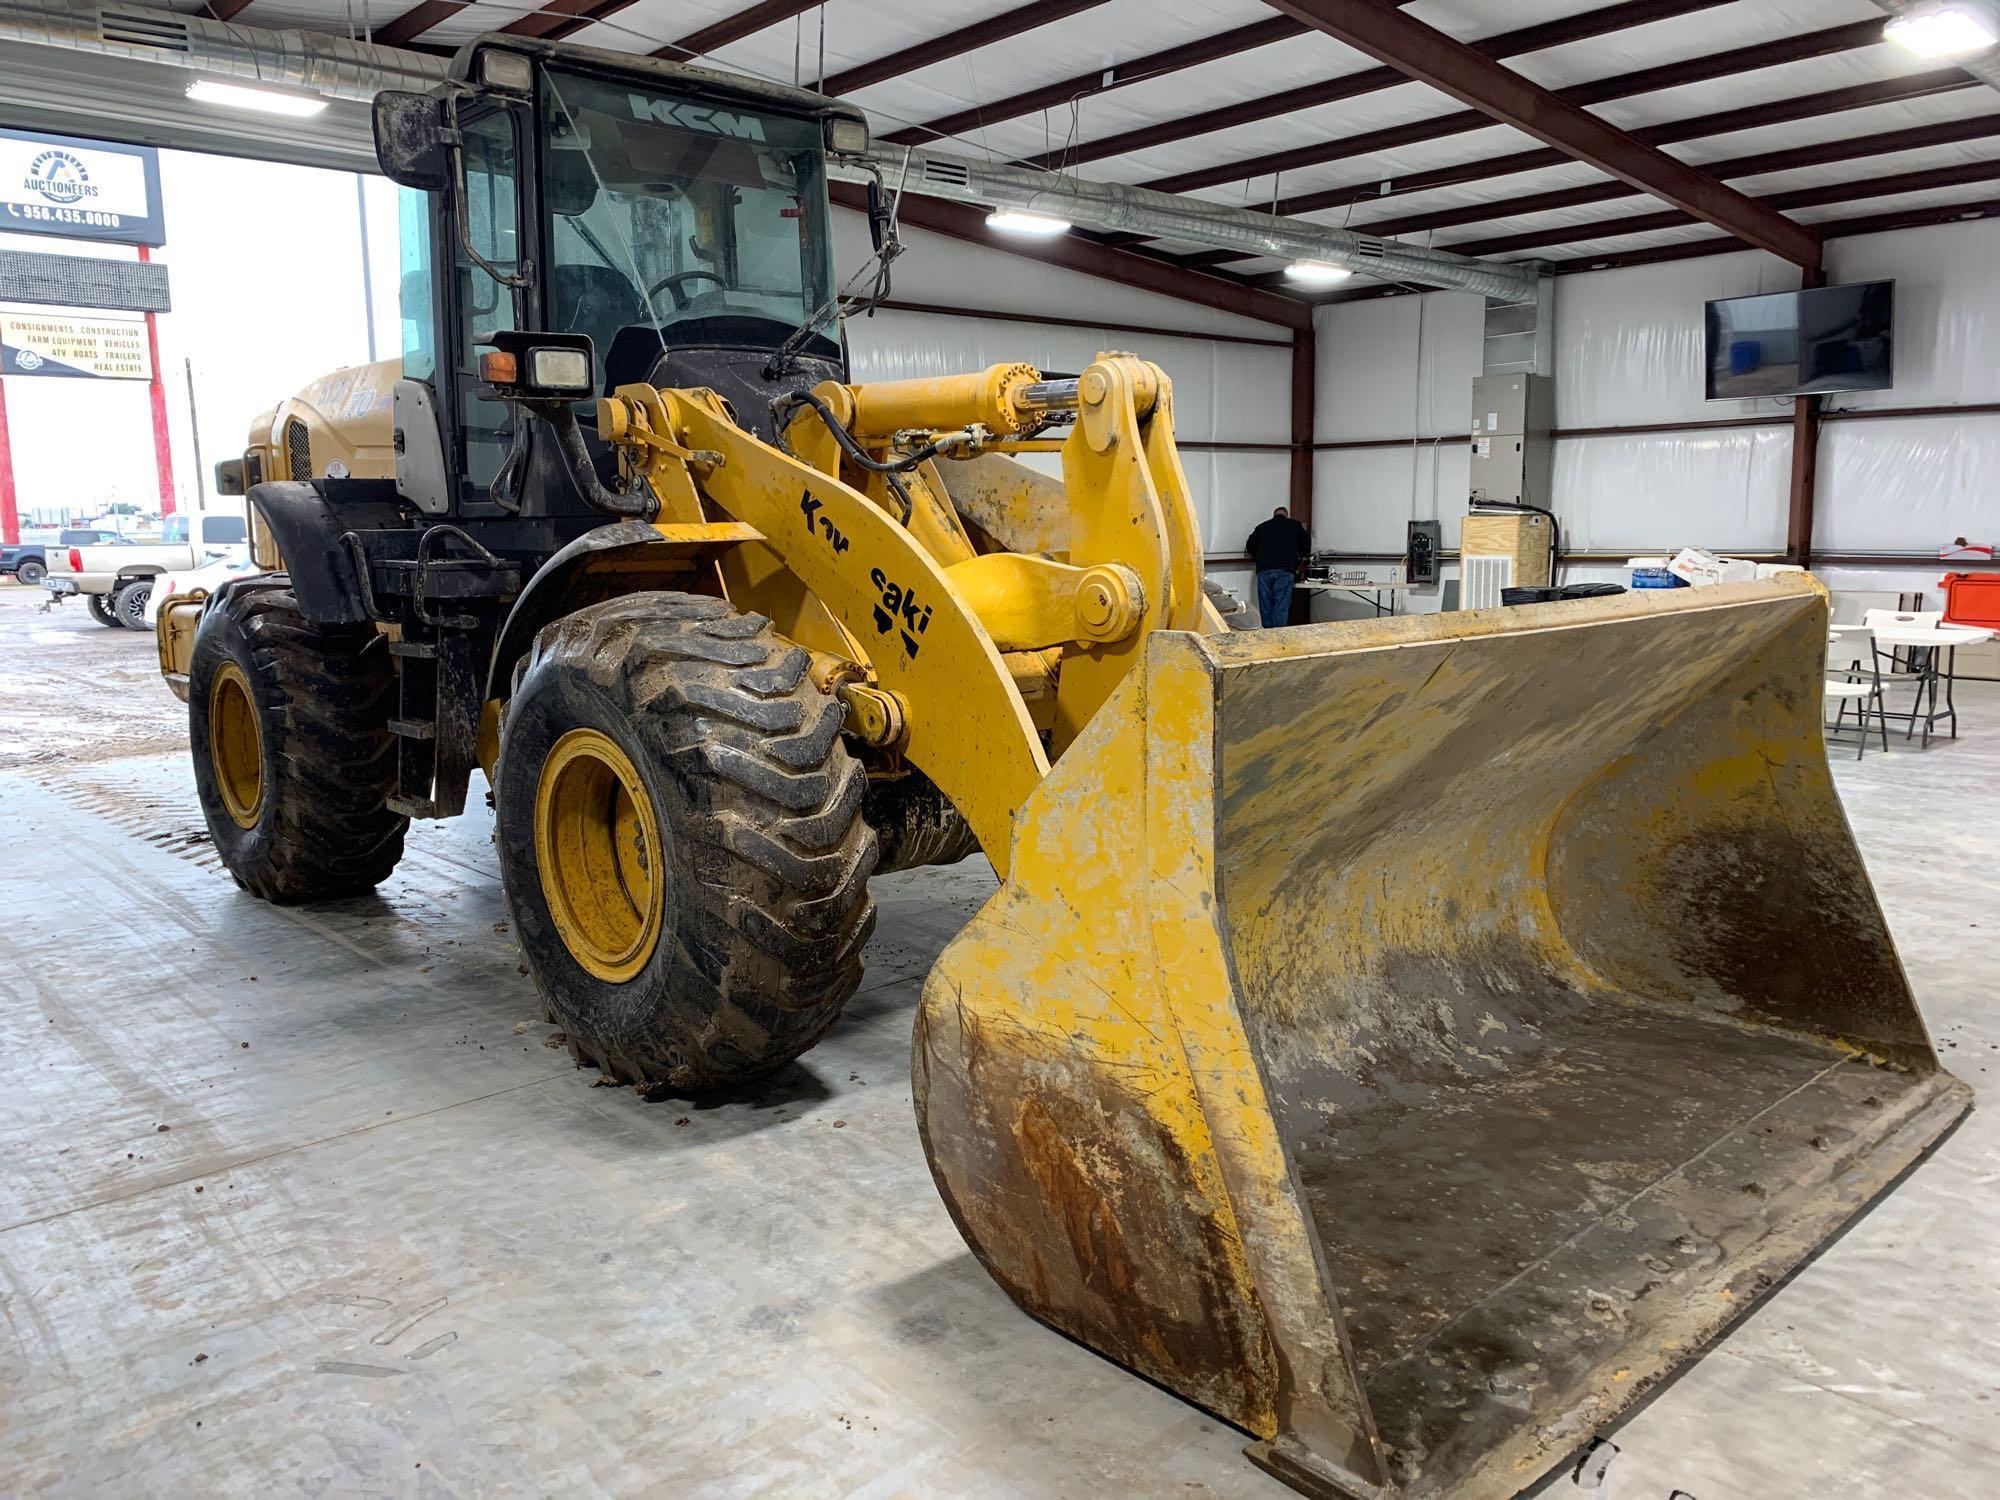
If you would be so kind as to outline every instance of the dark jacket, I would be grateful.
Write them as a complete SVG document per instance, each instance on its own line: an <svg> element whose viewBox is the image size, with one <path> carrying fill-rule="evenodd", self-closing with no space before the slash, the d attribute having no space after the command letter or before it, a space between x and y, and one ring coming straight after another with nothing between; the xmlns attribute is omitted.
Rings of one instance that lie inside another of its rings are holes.
<svg viewBox="0 0 2000 1500"><path fill-rule="evenodd" d="M1257 571L1294 571L1299 563L1307 558L1311 550L1311 535L1304 526L1288 516L1274 516L1260 524L1250 535L1246 549Z"/></svg>

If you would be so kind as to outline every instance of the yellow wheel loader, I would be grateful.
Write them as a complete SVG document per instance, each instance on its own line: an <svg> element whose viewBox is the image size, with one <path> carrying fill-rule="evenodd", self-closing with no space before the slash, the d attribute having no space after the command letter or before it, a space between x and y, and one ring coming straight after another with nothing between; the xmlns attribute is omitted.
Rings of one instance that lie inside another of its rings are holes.
<svg viewBox="0 0 2000 1500"><path fill-rule="evenodd" d="M226 476L249 495L268 572L162 609L162 664L188 701L196 778L218 852L244 888L278 902L365 891L392 871L410 819L458 814L476 765L492 785L507 902L536 983L578 1057L621 1079L689 1091L741 1082L799 1057L832 1023L860 976L872 872L985 853L1002 883L928 977L914 1031L917 1120L941 1195L974 1253L1023 1309L1247 1431L1254 1460L1309 1496L1506 1496L1536 1480L1729 1323L1932 1145L1970 1101L1935 1056L1831 784L1818 725L1827 599L1811 579L1255 633L1223 631L1210 605L1165 372L1127 353L1057 376L1022 365L886 384L847 379L827 226L826 162L867 151L860 114L821 96L630 57L495 36L468 46L436 95L381 95L375 125L383 170L410 190L401 365L335 376L269 414ZM1055 449L1060 480L1018 461Z"/></svg>

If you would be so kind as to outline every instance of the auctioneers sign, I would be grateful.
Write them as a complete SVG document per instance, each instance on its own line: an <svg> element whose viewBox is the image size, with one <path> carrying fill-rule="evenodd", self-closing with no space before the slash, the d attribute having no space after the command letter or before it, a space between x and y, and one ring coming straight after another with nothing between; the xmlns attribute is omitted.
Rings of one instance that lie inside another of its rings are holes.
<svg viewBox="0 0 2000 1500"><path fill-rule="evenodd" d="M0 376L30 375L145 380L152 374L144 321L0 312Z"/></svg>
<svg viewBox="0 0 2000 1500"><path fill-rule="evenodd" d="M165 243L157 152L153 148L83 140L66 136L0 128L0 230L154 246Z"/></svg>

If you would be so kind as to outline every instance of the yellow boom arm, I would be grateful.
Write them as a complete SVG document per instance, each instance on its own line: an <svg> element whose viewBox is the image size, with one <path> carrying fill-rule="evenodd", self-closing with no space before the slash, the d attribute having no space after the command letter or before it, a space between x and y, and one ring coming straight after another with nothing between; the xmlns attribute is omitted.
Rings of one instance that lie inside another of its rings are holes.
<svg viewBox="0 0 2000 1500"><path fill-rule="evenodd" d="M1206 629L1200 542L1171 430L1171 386L1159 368L1127 355L1100 356L1078 379L1076 427L1061 449L1070 526L1066 555L974 551L946 498L914 468L900 478L911 503L907 522L887 485L853 470L868 492L842 478L839 454L817 415L802 411L791 430L796 457L745 432L714 393L624 386L600 407L600 434L620 443L661 502L663 516L684 516L692 492L727 516L747 524L847 634L858 680L886 695L899 725L894 747L951 798L999 872L1008 868L1015 815L1061 753L1136 664L1144 637L1154 629ZM874 446L905 430L944 431L973 422L1004 433L1022 431L1035 417L1019 403L1039 374L1026 366L1002 365L976 376L878 386L821 388L829 409ZM1021 685L1044 667L1034 657L1016 671L1022 653L1061 652L1047 747Z"/></svg>

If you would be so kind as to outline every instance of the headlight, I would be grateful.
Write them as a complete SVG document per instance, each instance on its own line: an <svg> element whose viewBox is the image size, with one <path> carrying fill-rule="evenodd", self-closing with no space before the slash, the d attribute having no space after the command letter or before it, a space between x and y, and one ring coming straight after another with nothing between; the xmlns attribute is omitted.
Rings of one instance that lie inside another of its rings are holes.
<svg viewBox="0 0 2000 1500"><path fill-rule="evenodd" d="M481 79L488 87L523 94L531 92L533 80L532 62L526 55L491 49L481 55Z"/></svg>
<svg viewBox="0 0 2000 1500"><path fill-rule="evenodd" d="M865 120L843 117L834 117L827 120L826 139L828 152L840 156L861 156L867 153L870 143L869 127Z"/></svg>
<svg viewBox="0 0 2000 1500"><path fill-rule="evenodd" d="M591 357L587 351L564 348L535 348L530 351L530 384L536 388L553 391L573 390L586 393L593 388Z"/></svg>

